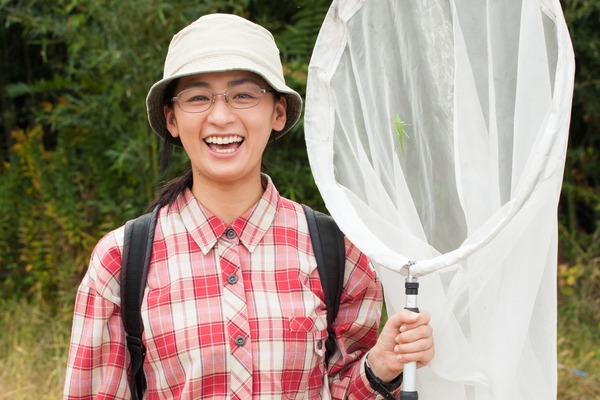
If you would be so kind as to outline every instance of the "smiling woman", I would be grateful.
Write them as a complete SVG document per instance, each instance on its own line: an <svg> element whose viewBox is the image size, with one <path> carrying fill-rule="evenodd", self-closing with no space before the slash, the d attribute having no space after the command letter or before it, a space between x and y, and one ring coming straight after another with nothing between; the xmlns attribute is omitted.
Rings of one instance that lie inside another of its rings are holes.
<svg viewBox="0 0 600 400"><path fill-rule="evenodd" d="M262 156L273 131L279 133L286 124L286 97L282 96L277 100L270 92L274 92L266 82L255 73L247 71L227 71L196 74L180 78L174 90L179 94L163 107L166 125L170 135L180 140L191 161L193 178L191 190L195 198L207 206L216 216L230 223L262 197L263 189L260 179Z"/></svg>
<svg viewBox="0 0 600 400"><path fill-rule="evenodd" d="M124 257L124 227L112 231L97 243L87 272L79 288L76 303L64 398L143 398L145 389L148 398L200 398L205 399L248 398L375 398L376 390L390 398L401 384L404 361L427 364L435 354L428 313L401 312L391 317L377 338L382 302L381 285L368 259L349 241L345 241L345 274L338 318L328 327L327 308L305 212L301 205L281 196L269 176L261 173L261 163L266 144L287 132L299 119L302 103L300 96L285 84L278 49L269 31L238 16L214 14L202 17L175 35L169 47L163 79L152 86L146 99L150 126L169 145L182 146L190 160L190 170L167 184L157 200L158 211L141 310L144 330L141 344L145 350L142 373L148 386L128 380L131 369L121 308L121 264ZM330 335L336 346L325 345Z"/></svg>

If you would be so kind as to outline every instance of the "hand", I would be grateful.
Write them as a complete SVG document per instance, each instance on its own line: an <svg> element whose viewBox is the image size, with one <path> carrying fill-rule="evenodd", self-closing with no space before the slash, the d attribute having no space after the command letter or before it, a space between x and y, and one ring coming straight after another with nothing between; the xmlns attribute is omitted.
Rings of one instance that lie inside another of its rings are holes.
<svg viewBox="0 0 600 400"><path fill-rule="evenodd" d="M407 310L403 310L388 318L376 344L369 352L368 361L374 374L384 382L390 382L404 370L404 363L417 362L418 367L426 365L430 362L435 353L431 326L429 325L430 317L428 312L415 313Z"/></svg>

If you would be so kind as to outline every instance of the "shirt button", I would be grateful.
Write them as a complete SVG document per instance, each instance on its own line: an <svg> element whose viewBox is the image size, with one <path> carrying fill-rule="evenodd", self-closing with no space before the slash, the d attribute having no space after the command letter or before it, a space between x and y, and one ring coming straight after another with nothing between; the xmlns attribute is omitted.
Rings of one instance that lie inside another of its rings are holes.
<svg viewBox="0 0 600 400"><path fill-rule="evenodd" d="M242 336L238 336L235 338L235 342L237 346L244 346L246 342L246 339Z"/></svg>
<svg viewBox="0 0 600 400"><path fill-rule="evenodd" d="M236 233L232 228L228 228L225 233L227 238L230 239L234 239L236 237Z"/></svg>
<svg viewBox="0 0 600 400"><path fill-rule="evenodd" d="M317 343L317 349L321 350L323 346L323 342L322 339L319 339Z"/></svg>
<svg viewBox="0 0 600 400"><path fill-rule="evenodd" d="M238 281L238 276L236 274L232 274L228 276L227 280L229 284L236 284Z"/></svg>

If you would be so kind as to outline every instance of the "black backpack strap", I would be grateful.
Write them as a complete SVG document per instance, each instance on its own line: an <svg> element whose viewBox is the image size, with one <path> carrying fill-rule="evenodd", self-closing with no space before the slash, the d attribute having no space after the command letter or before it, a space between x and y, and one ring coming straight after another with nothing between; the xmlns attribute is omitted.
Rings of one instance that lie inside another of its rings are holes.
<svg viewBox="0 0 600 400"><path fill-rule="evenodd" d="M126 340L131 360L131 374L130 387L132 400L142 399L146 386L146 381L143 369L143 364L146 353L145 347L142 341L142 335L144 328L141 313L141 304L143 299L149 265L153 247L155 229L158 211L158 207L151 213L145 214L126 223L122 259L120 288L121 292L121 309L123 322L126 333Z"/></svg>
<svg viewBox="0 0 600 400"><path fill-rule="evenodd" d="M342 233L332 217L312 209L306 205L302 205L307 218L308 226L315 255L317 262L319 274L324 292L327 312L327 322L328 338L326 344L326 349L325 360L327 364L336 347L335 334L333 330L333 324L337 316L340 304L340 299L343 288L345 261L345 246L343 233Z"/></svg>

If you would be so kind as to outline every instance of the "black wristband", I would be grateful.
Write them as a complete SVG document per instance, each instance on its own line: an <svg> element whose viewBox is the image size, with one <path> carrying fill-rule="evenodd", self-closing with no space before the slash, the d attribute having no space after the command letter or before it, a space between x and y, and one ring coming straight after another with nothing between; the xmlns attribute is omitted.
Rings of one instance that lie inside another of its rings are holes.
<svg viewBox="0 0 600 400"><path fill-rule="evenodd" d="M395 390L401 386L403 379L403 374L401 373L393 380L391 382L387 383L384 382L375 375L369 365L367 358L365 358L365 363L364 365L367 379L373 389L381 395L387 400L396 400L395 396L391 393Z"/></svg>

